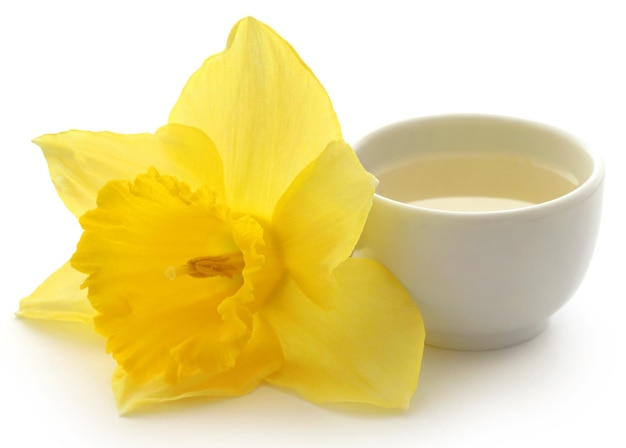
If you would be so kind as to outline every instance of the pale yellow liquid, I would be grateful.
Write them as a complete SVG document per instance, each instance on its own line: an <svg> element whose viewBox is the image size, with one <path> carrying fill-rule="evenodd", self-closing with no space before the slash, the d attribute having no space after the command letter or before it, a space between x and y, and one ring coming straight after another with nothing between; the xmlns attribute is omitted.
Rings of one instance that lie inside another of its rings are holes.
<svg viewBox="0 0 626 448"><path fill-rule="evenodd" d="M377 193L391 199L432 209L472 212L496 211L520 208L555 199L568 193L577 187L579 183L573 175L556 170L528 160L515 157L494 157L478 155L472 156L463 155L451 157L431 157L419 158L402 165L378 174L379 182Z"/></svg>

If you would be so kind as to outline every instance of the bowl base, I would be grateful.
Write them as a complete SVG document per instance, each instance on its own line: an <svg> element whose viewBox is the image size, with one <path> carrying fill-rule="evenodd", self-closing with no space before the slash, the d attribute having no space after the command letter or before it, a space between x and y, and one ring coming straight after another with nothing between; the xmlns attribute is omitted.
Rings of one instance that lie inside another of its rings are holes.
<svg viewBox="0 0 626 448"><path fill-rule="evenodd" d="M512 331L496 333L460 334L455 334L426 330L426 345L434 347L452 350L471 351L479 351L505 348L519 344L533 338L541 333L548 326L548 319L532 326Z"/></svg>

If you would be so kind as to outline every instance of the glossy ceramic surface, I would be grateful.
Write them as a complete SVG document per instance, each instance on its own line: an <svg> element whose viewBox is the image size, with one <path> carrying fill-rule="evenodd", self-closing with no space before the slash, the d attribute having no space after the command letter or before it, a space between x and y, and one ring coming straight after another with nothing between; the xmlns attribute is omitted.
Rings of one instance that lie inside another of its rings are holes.
<svg viewBox="0 0 626 448"><path fill-rule="evenodd" d="M456 115L421 118L398 123L373 132L354 146L365 168L376 175L396 166L408 163L416 157L465 156L471 152L489 156L519 158L550 167L571 177L579 184L573 191L546 202L515 209L477 212L437 210L407 204L377 194L360 243L359 256L375 258L387 266L406 287L422 311L427 331L427 344L450 349L479 350L505 347L525 341L544 330L550 316L573 295L583 278L592 257L600 221L604 170L601 161L578 140L564 132L541 124L503 117L471 115ZM528 179L529 189L534 179Z"/></svg>

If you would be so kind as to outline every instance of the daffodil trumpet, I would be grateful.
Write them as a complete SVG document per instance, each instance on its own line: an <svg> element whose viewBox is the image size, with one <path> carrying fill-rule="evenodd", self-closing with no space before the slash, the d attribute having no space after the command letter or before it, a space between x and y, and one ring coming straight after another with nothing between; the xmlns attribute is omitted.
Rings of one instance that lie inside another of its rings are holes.
<svg viewBox="0 0 626 448"><path fill-rule="evenodd" d="M107 339L106 349L117 363L112 386L122 413L142 405L196 396L242 396L263 382L289 389L314 402L356 402L391 408L407 408L418 381L425 333L420 313L401 284L378 262L351 257L369 212L377 181L361 166L350 146L342 140L339 123L325 90L288 43L267 26L249 17L234 26L224 51L207 59L186 84L165 125L154 133L124 135L107 132L71 131L35 139L44 152L55 188L68 209L79 219L83 232L73 257L19 304L20 317L86 322Z"/></svg>

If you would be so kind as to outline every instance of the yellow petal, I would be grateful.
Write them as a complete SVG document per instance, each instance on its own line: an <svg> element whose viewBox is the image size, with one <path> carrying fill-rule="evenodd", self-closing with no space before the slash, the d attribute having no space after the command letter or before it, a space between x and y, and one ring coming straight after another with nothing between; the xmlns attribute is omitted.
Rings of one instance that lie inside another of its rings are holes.
<svg viewBox="0 0 626 448"><path fill-rule="evenodd" d="M113 378L113 387L121 413L132 411L142 405L169 401L190 397L224 397L244 395L252 390L269 375L277 370L282 365L282 355L279 343L274 333L261 316L256 315L254 319L252 335L239 357L235 366L230 370L221 374L213 375L200 371L186 377L180 382L170 382L163 376L153 378L146 382L139 381L134 377L126 373L122 368L118 368Z"/></svg>
<svg viewBox="0 0 626 448"><path fill-rule="evenodd" d="M262 311L279 338L285 359L283 367L267 380L272 383L294 389L306 399L316 402L349 402L366 403L389 408L402 408L407 407L418 381L424 342L424 328L420 314L401 284L380 265L369 260L349 258L336 269L335 274L342 296L337 299L333 310L323 310L307 299L294 282L285 282L283 289Z"/></svg>
<svg viewBox="0 0 626 448"><path fill-rule="evenodd" d="M223 191L223 182L221 162L211 140L199 130L179 125L168 125L158 130L156 134L144 134L124 135L106 132L70 131L61 134L45 135L34 140L42 149L47 161L51 177L59 195L72 213L78 217L96 206L96 197L99 190L107 181L116 179L131 180L151 167L155 167L165 174L173 175L185 181L195 188L205 184L221 195Z"/></svg>
<svg viewBox="0 0 626 448"><path fill-rule="evenodd" d="M330 274L336 266L350 255L359 238L370 208L377 181L374 177L364 170L353 151L345 142L338 141L329 144L325 151L298 176L278 203L272 222L276 238L280 243L285 266L307 295L321 304L325 303L332 292L322 290L322 279L332 279Z"/></svg>
<svg viewBox="0 0 626 448"><path fill-rule="evenodd" d="M47 279L29 296L21 300L19 310L16 314L21 317L39 319L74 321L91 323L96 313L87 298L87 291L80 288L87 276L72 268L68 261Z"/></svg>
<svg viewBox="0 0 626 448"><path fill-rule="evenodd" d="M224 167L227 202L233 210L252 214L268 220L277 201L299 172L321 153L328 142L342 138L340 128L329 98L319 82L289 44L267 26L249 17L239 22L232 30L225 51L206 60L202 67L192 75L171 113L169 122L183 124L201 129L213 140L222 157Z"/></svg>

